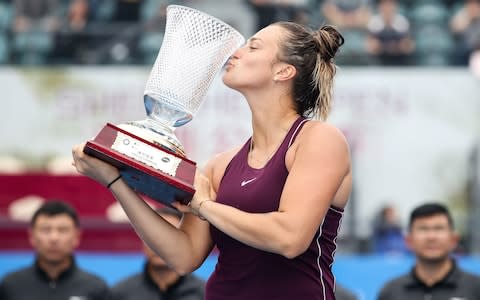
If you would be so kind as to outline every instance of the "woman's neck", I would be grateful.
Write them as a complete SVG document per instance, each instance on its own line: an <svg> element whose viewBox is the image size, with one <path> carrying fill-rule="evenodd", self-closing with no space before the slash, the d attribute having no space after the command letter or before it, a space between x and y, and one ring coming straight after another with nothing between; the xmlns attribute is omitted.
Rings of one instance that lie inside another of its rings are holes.
<svg viewBox="0 0 480 300"><path fill-rule="evenodd" d="M300 116L294 111L289 111L282 114L267 113L269 112L263 113L253 114L252 119L252 133L253 149L260 149L265 151L272 150L282 141L294 122Z"/></svg>

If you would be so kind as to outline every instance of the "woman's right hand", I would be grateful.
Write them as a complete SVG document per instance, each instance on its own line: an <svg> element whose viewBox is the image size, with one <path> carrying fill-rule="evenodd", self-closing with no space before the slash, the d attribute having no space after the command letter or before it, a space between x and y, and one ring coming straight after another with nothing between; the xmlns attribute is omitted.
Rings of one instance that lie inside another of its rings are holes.
<svg viewBox="0 0 480 300"><path fill-rule="evenodd" d="M101 160L84 153L83 150L85 146L85 143L81 143L83 144L76 145L72 148L72 152L73 160L72 164L76 169L80 173L89 177L105 186L114 179L120 174L119 170L115 167Z"/></svg>

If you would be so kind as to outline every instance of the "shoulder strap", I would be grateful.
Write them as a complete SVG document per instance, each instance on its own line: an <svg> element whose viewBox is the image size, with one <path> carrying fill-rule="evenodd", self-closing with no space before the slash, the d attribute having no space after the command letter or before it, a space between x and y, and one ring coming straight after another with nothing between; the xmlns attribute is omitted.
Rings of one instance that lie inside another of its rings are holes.
<svg viewBox="0 0 480 300"><path fill-rule="evenodd" d="M292 135L288 144L288 147L286 148L289 148L293 142L294 142L296 137L300 131L300 130L303 126L308 120L309 119L302 119L301 122L299 122Z"/></svg>

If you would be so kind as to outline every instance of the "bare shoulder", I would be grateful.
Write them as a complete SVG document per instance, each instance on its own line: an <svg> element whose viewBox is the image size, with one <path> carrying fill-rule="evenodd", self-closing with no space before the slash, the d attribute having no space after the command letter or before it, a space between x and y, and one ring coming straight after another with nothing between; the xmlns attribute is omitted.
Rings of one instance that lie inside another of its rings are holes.
<svg viewBox="0 0 480 300"><path fill-rule="evenodd" d="M222 178L226 168L232 159L238 152L242 146L238 146L224 152L218 153L208 161L204 168L204 172L210 180L215 190L217 190L221 179Z"/></svg>
<svg viewBox="0 0 480 300"><path fill-rule="evenodd" d="M305 124L287 153L286 160L286 165L289 171L294 162L304 162L311 167L327 166L331 164L335 165L348 173L351 167L350 151L347 140L342 132L338 128L331 124L319 121L310 121Z"/></svg>
<svg viewBox="0 0 480 300"><path fill-rule="evenodd" d="M344 135L338 128L331 124L319 121L311 121L306 123L288 152L286 158L286 167L291 170L291 174L295 174L304 180L315 177L323 188L329 183L335 186L336 192L331 200L333 205L343 208L347 203L351 189L352 182L351 171L351 161L348 143Z"/></svg>
<svg viewBox="0 0 480 300"><path fill-rule="evenodd" d="M305 124L304 129L300 133L298 139L299 143L313 143L320 144L325 147L329 147L330 146L343 148L344 150L348 151L349 147L346 138L339 128L329 123L318 121L313 120Z"/></svg>

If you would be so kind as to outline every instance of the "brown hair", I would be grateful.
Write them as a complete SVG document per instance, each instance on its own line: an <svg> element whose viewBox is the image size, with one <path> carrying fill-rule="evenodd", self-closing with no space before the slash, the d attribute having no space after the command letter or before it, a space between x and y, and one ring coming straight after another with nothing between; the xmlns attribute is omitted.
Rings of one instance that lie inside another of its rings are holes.
<svg viewBox="0 0 480 300"><path fill-rule="evenodd" d="M336 67L333 60L339 48L344 42L344 38L334 27L326 25L315 31L303 25L291 22L278 22L274 24L283 28L286 32L285 36L281 40L279 60L292 65L296 68L297 72L293 85L293 93L296 109L299 114L303 116L307 116L312 115L322 120L326 119L330 111L333 86L333 79L336 72Z"/></svg>

